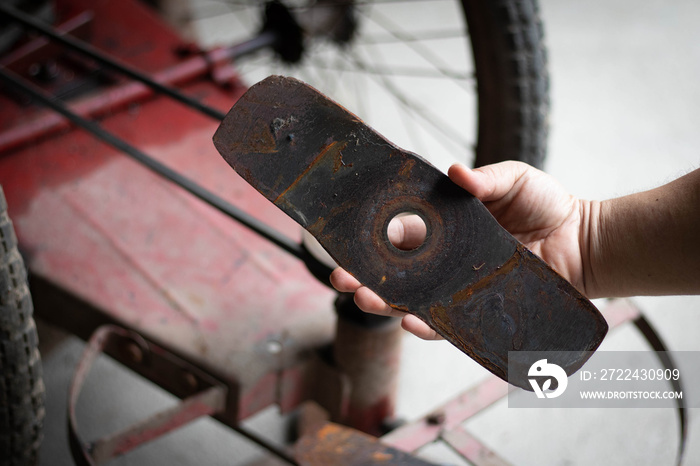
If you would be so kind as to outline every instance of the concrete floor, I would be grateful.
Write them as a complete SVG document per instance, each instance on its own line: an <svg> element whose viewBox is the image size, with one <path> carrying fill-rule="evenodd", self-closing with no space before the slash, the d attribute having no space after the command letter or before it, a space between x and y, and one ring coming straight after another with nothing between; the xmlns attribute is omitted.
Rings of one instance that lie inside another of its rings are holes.
<svg viewBox="0 0 700 466"><path fill-rule="evenodd" d="M547 168L573 195L591 199L604 199L655 187L700 166L700 88L697 84L700 73L700 3L694 1L632 0L542 0L541 5L549 51L552 93L551 130ZM466 427L509 462L519 465L627 465L673 465L678 433L673 409L609 410L539 410L509 409L503 401L468 422ZM425 342L406 334L397 413L407 419L416 418L487 375L486 371L444 342ZM108 361L101 361L84 394L85 427L93 435L115 428L146 412L172 402L169 397ZM202 420L112 464L246 464L261 453L212 420ZM65 430L65 405L67 386L83 344L69 336L43 355L47 393L46 437L41 453L42 465L71 465ZM673 350L700 351L700 297L634 298ZM607 336L602 349L641 350L646 346L629 325ZM696 411L691 410L685 465L700 464L700 427ZM252 426L274 436L283 432L272 409L252 421ZM425 453L431 458L458 463L446 450L436 447ZM91 409L98 396L119 406L108 411ZM442 159L435 163L443 167L449 163ZM42 330L41 337L50 340L47 332Z"/></svg>

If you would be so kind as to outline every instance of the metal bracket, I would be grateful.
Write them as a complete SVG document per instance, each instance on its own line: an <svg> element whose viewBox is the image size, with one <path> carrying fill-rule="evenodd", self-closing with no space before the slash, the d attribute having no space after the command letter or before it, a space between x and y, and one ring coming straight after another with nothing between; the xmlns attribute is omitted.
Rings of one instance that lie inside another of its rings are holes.
<svg viewBox="0 0 700 466"><path fill-rule="evenodd" d="M72 455L78 465L98 465L124 454L145 443L183 426L200 417L224 412L226 405L227 388L195 367L168 352L161 347L147 341L137 333L119 327L107 325L99 328L90 339L76 370L70 387L68 407L69 423L69 438ZM76 407L81 390L93 363L101 352L119 353L126 354L133 364L148 367L162 376L170 374L172 392L182 394L188 394L186 398L173 407L158 413L119 432L88 443L80 439L77 426Z"/></svg>
<svg viewBox="0 0 700 466"><path fill-rule="evenodd" d="M460 188L421 157L396 147L339 105L298 80L272 76L250 88L231 109L214 136L214 144L227 162L251 185L316 237L337 263L378 294L393 308L417 315L441 335L493 373L515 385L531 390L526 374L533 361L520 361L517 369L508 374L508 353L515 351L581 352L575 360L553 356L551 362L562 366L569 375L579 369L602 341L608 326L596 308L568 282L503 229L479 200ZM419 215L428 227L424 244L408 252L391 245L386 230L391 219L405 211Z"/></svg>

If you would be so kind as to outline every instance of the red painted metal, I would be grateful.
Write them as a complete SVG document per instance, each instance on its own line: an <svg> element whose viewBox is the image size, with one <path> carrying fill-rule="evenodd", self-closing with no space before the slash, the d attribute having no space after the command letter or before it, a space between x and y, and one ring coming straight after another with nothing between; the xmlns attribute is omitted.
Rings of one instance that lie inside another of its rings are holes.
<svg viewBox="0 0 700 466"><path fill-rule="evenodd" d="M152 77L157 83L169 85L179 85L210 76L221 86L230 87L238 92L243 88L231 60L237 52L238 46L216 48L208 51L189 50L187 58L177 62L166 68L155 72ZM80 99L72 103L73 111L83 117L98 118L148 99L154 95L153 89L139 82L128 81ZM67 120L54 112L46 111L32 120L6 128L0 134L0 152L33 143L37 137L45 137L71 126ZM36 40L2 60L3 64L18 72L27 71L33 58L37 55L37 49L48 42L42 38ZM74 23L92 16L87 10L66 24L71 27ZM51 51L56 50L56 46L49 42L47 48ZM178 54L183 53L178 48Z"/></svg>
<svg viewBox="0 0 700 466"><path fill-rule="evenodd" d="M507 395L508 391L508 384L500 379L489 376L486 380L464 392L437 409L432 413L416 421L403 426L382 437L383 442L404 451L412 452L440 438L443 431L450 430Z"/></svg>
<svg viewBox="0 0 700 466"><path fill-rule="evenodd" d="M334 327L333 293L313 278L299 261L84 132L69 127L44 109L18 103L16 98L0 93L0 137L7 143L0 152L0 182L5 190L21 247L33 276L37 314L85 338L101 323L114 322L137 331L225 383L229 391L225 412L218 417L231 425L274 403L290 410L308 395L309 352L331 341ZM300 229L228 169L210 142L218 123L166 98L156 96L143 100L148 92L142 85L112 79L96 81L72 67L73 63L58 56L60 74L55 82L40 84L52 91L68 83L84 81L87 91L71 105L90 115L100 114L102 126L291 237L300 239ZM167 82L219 109L227 110L245 89L235 83L223 88L206 77L212 60L203 56L183 57L174 52L186 44L141 3L134 1L57 0L58 18L69 18L87 10L94 11L92 44L139 69ZM280 342L279 351L271 352L269 342Z"/></svg>
<svg viewBox="0 0 700 466"><path fill-rule="evenodd" d="M461 426L456 427L442 434L442 439L464 458L468 460L475 466L507 466L510 464L498 456L494 451L483 445L480 441Z"/></svg>
<svg viewBox="0 0 700 466"><path fill-rule="evenodd" d="M60 46L55 44L45 37L37 37L15 49L0 59L0 65L8 68L17 73L22 73L31 72L30 67L40 64L42 60L51 60L61 52ZM90 33L90 25L93 19L93 15L91 11L84 11L60 24L55 26L56 32L67 34L87 40Z"/></svg>

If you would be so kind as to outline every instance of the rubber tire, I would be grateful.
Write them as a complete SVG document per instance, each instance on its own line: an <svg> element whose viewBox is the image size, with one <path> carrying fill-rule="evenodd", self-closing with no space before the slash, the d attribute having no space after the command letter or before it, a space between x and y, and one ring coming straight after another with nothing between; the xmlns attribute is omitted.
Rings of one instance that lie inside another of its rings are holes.
<svg viewBox="0 0 700 466"><path fill-rule="evenodd" d="M36 327L33 318L33 306L27 281L27 275L23 260L17 248L17 240L7 210L7 204L0 186L0 466L24 466L36 464L42 436L42 427L45 414L44 403L44 388Z"/></svg>
<svg viewBox="0 0 700 466"><path fill-rule="evenodd" d="M548 127L549 97L549 78L547 70L547 56L544 44L544 33L537 0L462 0L472 49L477 85L478 107L478 135L476 151L475 167L505 160L520 160L542 169L545 158Z"/></svg>

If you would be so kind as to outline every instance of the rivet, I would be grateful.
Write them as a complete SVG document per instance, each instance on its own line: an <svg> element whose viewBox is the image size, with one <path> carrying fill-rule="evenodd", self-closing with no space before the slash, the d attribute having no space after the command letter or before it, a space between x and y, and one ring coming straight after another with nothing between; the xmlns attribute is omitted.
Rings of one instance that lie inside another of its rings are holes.
<svg viewBox="0 0 700 466"><path fill-rule="evenodd" d="M125 351L127 356L132 362L137 363L141 363L143 360L143 351L136 343L130 342L125 347Z"/></svg>
<svg viewBox="0 0 700 466"><path fill-rule="evenodd" d="M438 413L433 413L427 416L426 420L429 425L440 425L444 423L445 421L445 416L444 412L436 412Z"/></svg>
<svg viewBox="0 0 700 466"><path fill-rule="evenodd" d="M199 384L197 379L192 373L187 371L183 371L183 379L186 386L188 388L194 391L195 390L197 389Z"/></svg>

